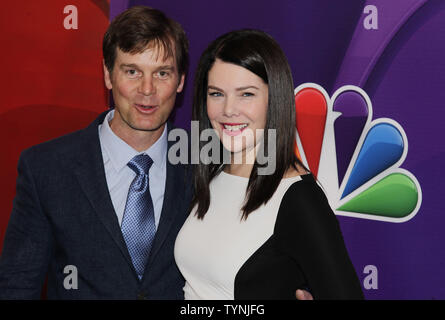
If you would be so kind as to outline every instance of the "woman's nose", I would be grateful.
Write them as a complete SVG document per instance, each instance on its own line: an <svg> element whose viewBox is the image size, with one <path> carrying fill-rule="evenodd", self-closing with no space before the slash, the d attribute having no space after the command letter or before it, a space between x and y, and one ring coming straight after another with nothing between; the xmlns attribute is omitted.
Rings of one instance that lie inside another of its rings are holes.
<svg viewBox="0 0 445 320"><path fill-rule="evenodd" d="M227 98L225 102L223 111L225 116L230 117L239 115L239 112L238 107L236 101L233 99L229 97L230 98Z"/></svg>

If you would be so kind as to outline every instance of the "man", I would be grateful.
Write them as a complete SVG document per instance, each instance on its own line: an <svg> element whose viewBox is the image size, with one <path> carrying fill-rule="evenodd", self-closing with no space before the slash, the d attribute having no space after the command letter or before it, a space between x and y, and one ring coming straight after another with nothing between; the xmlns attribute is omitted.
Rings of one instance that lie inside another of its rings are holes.
<svg viewBox="0 0 445 320"><path fill-rule="evenodd" d="M5 238L0 264L0 298L36 299L40 297L42 287L47 276L47 297L51 299L144 299L182 299L184 281L174 262L173 248L176 235L186 217L191 197L191 172L184 164L172 165L167 161L168 131L172 127L166 122L174 106L176 95L183 89L188 57L188 42L182 27L159 11L145 7L134 7L120 14L110 25L105 35L103 44L105 83L108 89L112 89L116 110L104 112L88 128L31 148L23 152L19 160L16 198ZM138 172L136 168L143 168L146 172Z"/></svg>
<svg viewBox="0 0 445 320"><path fill-rule="evenodd" d="M52 299L183 299L184 280L175 264L173 250L176 236L187 215L192 195L190 168L184 164L171 165L167 159L169 144L166 138L171 127L167 120L174 106L176 94L182 92L188 60L188 42L182 27L158 10L139 6L130 8L115 18L105 34L103 44L105 85L113 94L116 109L102 113L88 128L31 148L22 153L18 166L17 192L0 259L0 298L13 299L39 299L44 281L47 276L47 298Z"/></svg>

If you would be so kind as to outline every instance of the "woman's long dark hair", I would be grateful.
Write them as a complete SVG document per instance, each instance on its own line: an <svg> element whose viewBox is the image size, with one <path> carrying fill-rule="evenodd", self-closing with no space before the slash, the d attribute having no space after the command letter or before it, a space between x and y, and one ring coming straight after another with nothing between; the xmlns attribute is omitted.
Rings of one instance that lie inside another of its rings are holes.
<svg viewBox="0 0 445 320"><path fill-rule="evenodd" d="M268 86L268 101L267 118L264 133L264 150L268 150L268 129L276 129L276 165L275 172L270 175L258 175L259 163L255 161L248 183L242 218L246 219L248 215L262 205L268 202L276 190L286 171L291 167L297 168L296 163L304 167L294 153L295 133L295 106L293 81L290 69L285 55L275 40L267 34L258 30L244 29L224 34L211 43L201 56L195 77L194 86L193 111L193 120L199 121L200 135L203 130L212 128L207 112L208 74L216 59L243 67L260 77ZM225 165L217 164L204 164L200 162L195 168L194 183L195 192L191 207L197 206L196 214L199 219L203 218L208 210L210 203L210 194L209 185L212 179L224 169ZM200 142L201 149L205 142Z"/></svg>

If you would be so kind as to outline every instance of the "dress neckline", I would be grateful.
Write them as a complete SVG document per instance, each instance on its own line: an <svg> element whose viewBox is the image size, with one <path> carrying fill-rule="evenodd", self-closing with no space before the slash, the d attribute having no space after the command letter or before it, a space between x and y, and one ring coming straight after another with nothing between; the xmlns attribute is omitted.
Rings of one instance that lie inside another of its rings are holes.
<svg viewBox="0 0 445 320"><path fill-rule="evenodd" d="M249 181L249 178L247 177L240 176L227 173L226 172L222 170L221 173L222 174L228 177L241 180L247 182ZM300 175L284 178L280 179L283 181L292 181L293 179L298 180L302 180L303 177L311 174L306 174L304 175Z"/></svg>

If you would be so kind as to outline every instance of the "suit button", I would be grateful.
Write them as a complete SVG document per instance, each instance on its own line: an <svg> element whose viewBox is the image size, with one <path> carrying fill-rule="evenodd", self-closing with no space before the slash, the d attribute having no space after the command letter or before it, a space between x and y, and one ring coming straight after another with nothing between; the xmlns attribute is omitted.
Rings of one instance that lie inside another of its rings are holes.
<svg viewBox="0 0 445 320"><path fill-rule="evenodd" d="M142 293L138 293L137 298L139 300L145 300L145 295Z"/></svg>

